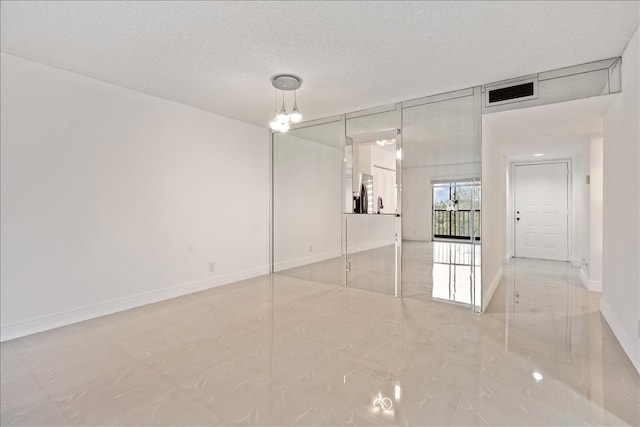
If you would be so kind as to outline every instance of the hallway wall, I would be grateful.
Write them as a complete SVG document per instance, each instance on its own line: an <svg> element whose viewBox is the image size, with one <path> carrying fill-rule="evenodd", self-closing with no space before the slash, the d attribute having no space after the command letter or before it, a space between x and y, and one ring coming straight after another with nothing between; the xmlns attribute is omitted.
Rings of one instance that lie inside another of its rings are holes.
<svg viewBox="0 0 640 427"><path fill-rule="evenodd" d="M590 160L589 211L588 216L590 220L588 233L589 239L587 248L588 252L588 289L592 291L602 292L603 262L603 168L603 137L592 138L590 142L590 151L589 156Z"/></svg>
<svg viewBox="0 0 640 427"><path fill-rule="evenodd" d="M504 234L500 231L505 225L499 221L504 218L503 210L505 205L499 200L504 196L501 192L502 185L501 180L505 179L504 161L501 160L499 149L500 143L483 116L482 139L482 254L482 278L483 300L483 311L485 310L502 276L502 253Z"/></svg>
<svg viewBox="0 0 640 427"><path fill-rule="evenodd" d="M1 66L1 252L1 336L3 340L266 273L268 232L268 133L264 129L193 108L22 59L2 53Z"/></svg>
<svg viewBox="0 0 640 427"><path fill-rule="evenodd" d="M622 54L622 92L604 117L604 159L603 180L604 184L603 247L603 289L601 303L601 311L636 368L640 373L640 286L640 122L638 118L640 114L640 51L639 30L637 30Z"/></svg>

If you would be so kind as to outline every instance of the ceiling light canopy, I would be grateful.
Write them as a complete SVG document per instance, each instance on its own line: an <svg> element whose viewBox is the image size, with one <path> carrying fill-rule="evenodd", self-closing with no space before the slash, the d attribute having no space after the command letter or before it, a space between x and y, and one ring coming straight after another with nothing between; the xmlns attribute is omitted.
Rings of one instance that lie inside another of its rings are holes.
<svg viewBox="0 0 640 427"><path fill-rule="evenodd" d="M275 98L274 116L269 124L271 129L275 131L284 132L288 131L291 123L299 123L302 119L302 115L297 105L297 90L302 86L302 79L297 76L289 74L280 74L271 78L272 85L276 89ZM285 91L291 91L294 90L294 104L290 114L289 112L288 114L285 103ZM282 104L279 112L277 108L278 89L282 92Z"/></svg>

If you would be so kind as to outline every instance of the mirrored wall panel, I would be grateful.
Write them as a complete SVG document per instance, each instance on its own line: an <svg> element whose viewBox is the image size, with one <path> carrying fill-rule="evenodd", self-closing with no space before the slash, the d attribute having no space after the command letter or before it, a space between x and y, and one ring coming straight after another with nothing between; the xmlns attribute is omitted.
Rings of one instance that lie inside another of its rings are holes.
<svg viewBox="0 0 640 427"><path fill-rule="evenodd" d="M403 296L435 299L468 305L477 310L481 305L480 260L481 224L481 128L480 124L481 94L479 88L456 92L404 103L402 114L403 152L402 175L402 198Z"/></svg>
<svg viewBox="0 0 640 427"><path fill-rule="evenodd" d="M337 120L332 122L294 129L286 133L273 133L272 164L272 215L273 227L272 246L273 272L321 283L343 285L345 274L344 259L342 255L342 173L345 120Z"/></svg>
<svg viewBox="0 0 640 427"><path fill-rule="evenodd" d="M346 121L346 132L344 158L343 208L344 212L344 238L346 269L346 286L399 296L401 283L399 265L400 243L397 239L400 209L398 191L401 140L400 135L400 119L399 110L394 106L387 111L348 117Z"/></svg>

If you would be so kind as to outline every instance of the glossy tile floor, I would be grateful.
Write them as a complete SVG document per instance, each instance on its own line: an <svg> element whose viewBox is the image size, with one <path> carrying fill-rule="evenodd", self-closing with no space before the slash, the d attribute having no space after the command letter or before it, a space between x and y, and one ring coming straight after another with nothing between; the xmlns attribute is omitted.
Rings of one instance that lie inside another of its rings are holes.
<svg viewBox="0 0 640 427"><path fill-rule="evenodd" d="M435 299L451 301L469 305L481 300L481 287L473 285L472 278L479 283L481 275L481 246L476 244L441 241L436 242L402 241L402 296L407 297L416 297L429 296ZM395 245L388 245L379 248L348 254L348 260L351 264L351 269L346 278L349 287L395 296ZM329 284L342 285L345 280L345 271L344 260L341 256L331 259L281 271L279 274L306 280Z"/></svg>
<svg viewBox="0 0 640 427"><path fill-rule="evenodd" d="M402 291L404 297L421 297L429 294L432 298L466 304L480 303L481 297L481 287L474 284L473 280L479 284L481 275L481 246L477 244L441 241L431 242L403 241L402 246L403 259L402 264Z"/></svg>
<svg viewBox="0 0 640 427"><path fill-rule="evenodd" d="M566 263L515 259L508 268L486 315L473 314L469 308L431 298L429 292L400 300L383 294L319 283L283 275L265 276L1 344L2 425L484 425L639 425L639 377L598 312L599 297L584 290L577 277L577 270Z"/></svg>

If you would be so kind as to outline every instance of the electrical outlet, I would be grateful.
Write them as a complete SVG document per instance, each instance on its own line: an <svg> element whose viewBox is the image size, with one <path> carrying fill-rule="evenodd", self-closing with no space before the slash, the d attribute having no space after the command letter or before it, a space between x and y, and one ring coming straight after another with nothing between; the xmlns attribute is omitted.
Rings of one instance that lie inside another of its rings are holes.
<svg viewBox="0 0 640 427"><path fill-rule="evenodd" d="M215 270L215 264L214 262L210 262L209 265L209 270L210 272L214 272Z"/></svg>

